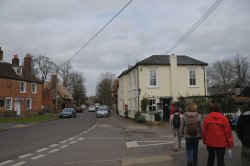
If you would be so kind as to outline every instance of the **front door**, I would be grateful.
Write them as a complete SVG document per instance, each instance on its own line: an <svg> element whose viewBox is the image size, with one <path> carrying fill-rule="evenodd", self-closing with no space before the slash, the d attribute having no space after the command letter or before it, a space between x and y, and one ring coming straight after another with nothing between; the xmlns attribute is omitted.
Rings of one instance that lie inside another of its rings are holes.
<svg viewBox="0 0 250 166"><path fill-rule="evenodd" d="M169 121L169 111L171 100L171 98L164 98L162 99L163 109L163 121Z"/></svg>
<svg viewBox="0 0 250 166"><path fill-rule="evenodd" d="M16 110L16 115L20 115L21 113L21 101L15 101L14 108L15 112Z"/></svg>

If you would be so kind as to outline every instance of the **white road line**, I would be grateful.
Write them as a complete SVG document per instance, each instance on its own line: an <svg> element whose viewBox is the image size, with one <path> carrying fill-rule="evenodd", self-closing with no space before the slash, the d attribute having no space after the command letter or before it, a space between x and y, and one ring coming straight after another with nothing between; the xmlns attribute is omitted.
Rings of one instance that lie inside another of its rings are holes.
<svg viewBox="0 0 250 166"><path fill-rule="evenodd" d="M30 156L34 154L28 153L30 154L25 154L21 156L17 157L20 158L25 158Z"/></svg>
<svg viewBox="0 0 250 166"><path fill-rule="evenodd" d="M72 137L68 139L70 141L76 138Z"/></svg>
<svg viewBox="0 0 250 166"><path fill-rule="evenodd" d="M22 162L17 163L11 166L19 166L25 164L27 163L24 161L20 161Z"/></svg>
<svg viewBox="0 0 250 166"><path fill-rule="evenodd" d="M50 153L54 153L58 151L59 151L59 149L55 149L48 152Z"/></svg>
<svg viewBox="0 0 250 166"><path fill-rule="evenodd" d="M1 161L0 166L4 166L5 165L13 162L13 160L8 160L3 162L2 163Z"/></svg>
<svg viewBox="0 0 250 166"><path fill-rule="evenodd" d="M79 138L76 140L80 141L86 138Z"/></svg>
<svg viewBox="0 0 250 166"><path fill-rule="evenodd" d="M58 142L62 144L67 142L67 140L63 140L65 141Z"/></svg>
<svg viewBox="0 0 250 166"><path fill-rule="evenodd" d="M78 141L73 141L68 144L73 144L77 142Z"/></svg>
<svg viewBox="0 0 250 166"><path fill-rule="evenodd" d="M41 149L35 151L37 152L42 152L48 149L49 148L43 148Z"/></svg>
<svg viewBox="0 0 250 166"><path fill-rule="evenodd" d="M41 158L45 156L46 155L42 154L40 155L39 155L30 159L35 160Z"/></svg>
<svg viewBox="0 0 250 166"><path fill-rule="evenodd" d="M64 145L59 148L65 148L69 146L70 145Z"/></svg>
<svg viewBox="0 0 250 166"><path fill-rule="evenodd" d="M53 144L48 147L52 147L51 148L58 146L58 144Z"/></svg>

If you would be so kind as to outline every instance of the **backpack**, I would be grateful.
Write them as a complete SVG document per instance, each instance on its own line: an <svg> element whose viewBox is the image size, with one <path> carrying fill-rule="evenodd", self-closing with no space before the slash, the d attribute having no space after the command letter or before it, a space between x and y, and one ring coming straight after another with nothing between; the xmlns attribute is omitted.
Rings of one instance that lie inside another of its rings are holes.
<svg viewBox="0 0 250 166"><path fill-rule="evenodd" d="M194 136L197 136L198 129L197 128L197 123L198 125L197 119L197 115L187 115L187 122L186 126L187 130L186 130L188 135L196 137Z"/></svg>
<svg viewBox="0 0 250 166"><path fill-rule="evenodd" d="M173 119L173 124L174 128L180 128L180 114L174 114Z"/></svg>

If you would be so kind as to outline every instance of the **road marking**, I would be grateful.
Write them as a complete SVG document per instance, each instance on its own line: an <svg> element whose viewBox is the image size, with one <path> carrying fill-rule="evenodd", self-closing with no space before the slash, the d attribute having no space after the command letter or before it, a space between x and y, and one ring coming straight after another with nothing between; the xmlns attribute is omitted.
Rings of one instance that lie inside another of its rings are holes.
<svg viewBox="0 0 250 166"><path fill-rule="evenodd" d="M73 144L77 142L78 141L73 141L68 144Z"/></svg>
<svg viewBox="0 0 250 166"><path fill-rule="evenodd" d="M19 166L25 164L27 163L24 161L20 161L22 162L17 163L11 166Z"/></svg>
<svg viewBox="0 0 250 166"><path fill-rule="evenodd" d="M72 137L68 139L70 141L75 139L76 138Z"/></svg>
<svg viewBox="0 0 250 166"><path fill-rule="evenodd" d="M40 155L39 155L30 159L35 160L41 158L45 156L46 155L42 154Z"/></svg>
<svg viewBox="0 0 250 166"><path fill-rule="evenodd" d="M25 158L29 156L34 155L30 153L28 154L27 154L17 157L20 158Z"/></svg>
<svg viewBox="0 0 250 166"><path fill-rule="evenodd" d="M128 148L143 147L151 146L155 146L167 144L172 144L175 142L173 141L128 141L130 142L126 142L127 149ZM185 141L182 141L183 144Z"/></svg>
<svg viewBox="0 0 250 166"><path fill-rule="evenodd" d="M3 162L2 163L1 161L0 166L4 166L5 165L13 162L13 160L8 160Z"/></svg>
<svg viewBox="0 0 250 166"><path fill-rule="evenodd" d="M58 146L58 144L53 144L48 147L52 147L51 148Z"/></svg>
<svg viewBox="0 0 250 166"><path fill-rule="evenodd" d="M121 166L127 166L139 164L154 163L163 161L174 160L172 159L174 158L169 155L160 155L158 156L150 156L138 158L135 158L122 160L122 162Z"/></svg>
<svg viewBox="0 0 250 166"><path fill-rule="evenodd" d="M64 145L59 148L65 148L69 146L70 145Z"/></svg>
<svg viewBox="0 0 250 166"><path fill-rule="evenodd" d="M41 149L35 151L37 152L42 152L48 149L49 148L43 148Z"/></svg>
<svg viewBox="0 0 250 166"><path fill-rule="evenodd" d="M54 153L58 151L59 151L59 149L55 149L48 152L50 153Z"/></svg>
<svg viewBox="0 0 250 166"><path fill-rule="evenodd" d="M65 140L63 141L59 142L62 144L67 142L67 140Z"/></svg>
<svg viewBox="0 0 250 166"><path fill-rule="evenodd" d="M79 138L76 140L80 141L86 138Z"/></svg>

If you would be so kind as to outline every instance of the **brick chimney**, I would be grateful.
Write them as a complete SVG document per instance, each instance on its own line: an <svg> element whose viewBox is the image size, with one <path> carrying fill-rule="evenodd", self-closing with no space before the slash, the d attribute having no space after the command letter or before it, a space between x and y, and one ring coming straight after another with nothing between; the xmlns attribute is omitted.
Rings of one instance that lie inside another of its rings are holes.
<svg viewBox="0 0 250 166"><path fill-rule="evenodd" d="M51 85L51 89L55 90L56 89L57 81L57 75L55 74L52 75Z"/></svg>
<svg viewBox="0 0 250 166"><path fill-rule="evenodd" d="M28 70L29 71L31 71L31 67L32 59L30 54L26 54L25 58L24 59L24 68Z"/></svg>
<svg viewBox="0 0 250 166"><path fill-rule="evenodd" d="M3 61L3 49L2 51L0 46L0 61Z"/></svg>
<svg viewBox="0 0 250 166"><path fill-rule="evenodd" d="M12 64L18 66L19 66L19 59L17 54L16 53L12 59Z"/></svg>

